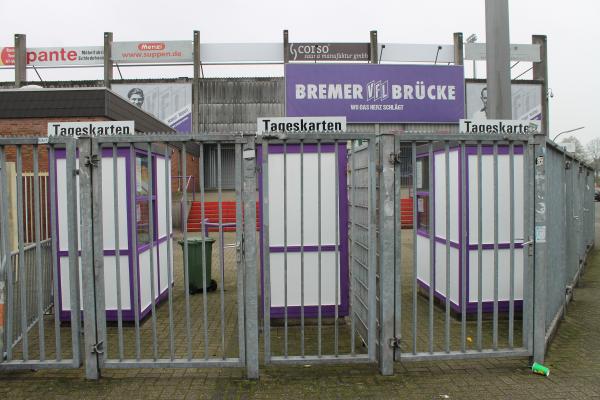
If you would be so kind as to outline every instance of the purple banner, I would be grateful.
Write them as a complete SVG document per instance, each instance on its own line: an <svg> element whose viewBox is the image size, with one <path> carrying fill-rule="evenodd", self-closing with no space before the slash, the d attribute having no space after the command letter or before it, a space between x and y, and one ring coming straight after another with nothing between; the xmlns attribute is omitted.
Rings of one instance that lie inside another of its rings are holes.
<svg viewBox="0 0 600 400"><path fill-rule="evenodd" d="M285 68L286 84L286 116L346 116L348 122L361 123L457 123L459 119L464 118L464 75L462 66L414 65L379 65L313 64L307 65L287 64Z"/></svg>

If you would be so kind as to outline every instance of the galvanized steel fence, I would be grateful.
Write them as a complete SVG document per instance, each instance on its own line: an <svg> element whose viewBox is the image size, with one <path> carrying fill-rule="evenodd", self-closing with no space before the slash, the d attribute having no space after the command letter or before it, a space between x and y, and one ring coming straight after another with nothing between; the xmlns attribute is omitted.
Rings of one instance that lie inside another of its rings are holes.
<svg viewBox="0 0 600 400"><path fill-rule="evenodd" d="M566 309L594 238L593 170L538 136L444 135L418 133L380 134L347 133L333 137L319 134L259 137L251 135L146 135L72 139L0 138L0 188L7 188L6 162L16 162L18 220L24 220L24 204L34 203L27 220L33 220L33 242L28 245L23 224L19 225L17 251L10 251L8 235L9 192L0 190L0 234L1 240L0 303L5 311L2 323L0 371L21 368L77 368L84 364L87 378L99 379L102 368L245 367L249 378L258 378L260 364L293 364L377 362L382 374L393 374L394 361L480 357L529 356L542 361L547 343ZM199 159L201 221L205 221L205 189L214 189L220 205L226 189L232 186L236 205L235 232L224 232L223 210L220 206L213 252L188 231L184 222L180 233L172 230L171 156L173 147L181 151L181 175L193 174L186 164L188 153ZM23 149L33 148L32 202L23 198ZM209 183L204 180L207 153L216 167ZM223 159L233 157L234 170L222 171ZM256 234L257 198L262 219ZM43 185L38 178L47 171L50 177Z"/></svg>

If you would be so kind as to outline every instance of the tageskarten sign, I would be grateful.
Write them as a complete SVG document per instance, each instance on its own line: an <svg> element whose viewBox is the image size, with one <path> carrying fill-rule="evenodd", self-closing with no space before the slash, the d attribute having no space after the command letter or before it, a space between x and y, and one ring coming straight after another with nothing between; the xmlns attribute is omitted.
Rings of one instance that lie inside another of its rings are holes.
<svg viewBox="0 0 600 400"><path fill-rule="evenodd" d="M361 123L458 123L459 119L464 118L464 74L462 66L410 65L391 65L289 64L285 66L286 86L286 116L328 116L335 115L346 116L348 122Z"/></svg>

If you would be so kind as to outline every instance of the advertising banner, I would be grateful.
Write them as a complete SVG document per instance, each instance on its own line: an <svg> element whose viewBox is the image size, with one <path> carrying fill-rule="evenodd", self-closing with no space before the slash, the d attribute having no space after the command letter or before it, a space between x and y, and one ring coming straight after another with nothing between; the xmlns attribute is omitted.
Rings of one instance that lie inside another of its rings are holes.
<svg viewBox="0 0 600 400"><path fill-rule="evenodd" d="M457 123L464 115L464 75L462 66L412 65L381 65L367 64L363 65L341 64L289 64L285 66L286 86L286 116L327 116L336 115L345 116L348 122L359 123Z"/></svg>
<svg viewBox="0 0 600 400"><path fill-rule="evenodd" d="M156 63L179 62L193 62L193 41L149 41L147 42L114 42L111 47L112 55L112 60L119 63Z"/></svg>
<svg viewBox="0 0 600 400"><path fill-rule="evenodd" d="M26 51L28 65L41 66L63 66L86 65L103 65L103 55L104 51L102 46L87 46L85 47L58 47L36 48L28 48ZM15 52L14 47L4 47L0 49L0 65L14 65L15 61Z"/></svg>
<svg viewBox="0 0 600 400"><path fill-rule="evenodd" d="M512 107L512 118L516 120L542 120L542 88L541 84L533 83L511 83ZM475 119L487 119L487 88L485 83L481 82L468 82L466 85L466 105L467 109L466 118Z"/></svg>
<svg viewBox="0 0 600 400"><path fill-rule="evenodd" d="M370 43L289 43L289 61L369 61L369 53Z"/></svg>
<svg viewBox="0 0 600 400"><path fill-rule="evenodd" d="M189 133L192 129L192 85L187 83L141 83L139 84L112 84L111 90L128 100L133 104L154 116L179 132Z"/></svg>

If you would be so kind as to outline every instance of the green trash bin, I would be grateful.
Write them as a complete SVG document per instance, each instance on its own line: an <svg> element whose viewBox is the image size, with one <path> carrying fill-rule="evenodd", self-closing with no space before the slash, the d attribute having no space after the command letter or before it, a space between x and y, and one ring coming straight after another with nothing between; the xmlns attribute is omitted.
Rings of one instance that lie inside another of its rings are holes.
<svg viewBox="0 0 600 400"><path fill-rule="evenodd" d="M216 240L209 237L204 238L200 237L193 238L188 238L188 266L189 288L190 294L200 293L204 291L203 280L203 256L202 251L203 243L206 243L205 247L206 267L206 279L207 291L214 291L217 287L217 282L211 279L212 253L212 246L215 241ZM184 240L177 241L182 247L182 252L184 249Z"/></svg>

